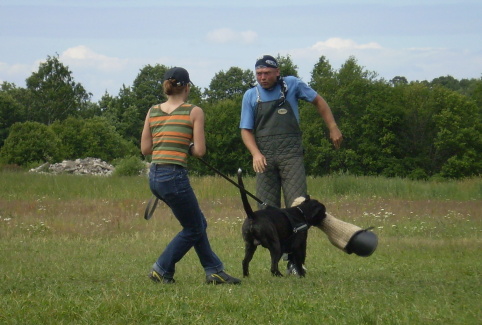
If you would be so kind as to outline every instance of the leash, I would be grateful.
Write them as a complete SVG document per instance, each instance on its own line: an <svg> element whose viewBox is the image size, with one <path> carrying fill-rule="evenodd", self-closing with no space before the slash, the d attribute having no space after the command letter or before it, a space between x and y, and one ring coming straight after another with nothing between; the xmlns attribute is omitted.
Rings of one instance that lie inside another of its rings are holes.
<svg viewBox="0 0 482 325"><path fill-rule="evenodd" d="M144 213L144 218L145 220L149 220L152 216L158 204L159 199L156 197L154 196L149 200Z"/></svg>
<svg viewBox="0 0 482 325"><path fill-rule="evenodd" d="M267 206L267 204L265 203L257 197L248 191L243 187L242 187L225 175L220 171L216 168L208 163L202 158L198 157L199 160L218 174L224 178L239 189L245 193L258 202L258 203L264 205L262 206ZM241 169L238 169L238 173L241 172Z"/></svg>
<svg viewBox="0 0 482 325"><path fill-rule="evenodd" d="M235 182L216 168L200 157L196 157L203 163L222 177L255 200L257 202L265 207L269 206L268 205L244 188ZM159 200L157 197L153 196L149 201L146 207L144 214L144 219L149 220L152 216L157 206ZM241 172L241 169L238 169L238 173Z"/></svg>

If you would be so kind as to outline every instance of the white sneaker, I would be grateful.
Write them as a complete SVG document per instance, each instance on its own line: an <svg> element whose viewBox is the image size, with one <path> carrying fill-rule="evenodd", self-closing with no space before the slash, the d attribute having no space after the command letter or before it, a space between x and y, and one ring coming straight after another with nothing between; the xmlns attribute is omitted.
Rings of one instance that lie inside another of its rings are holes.
<svg viewBox="0 0 482 325"><path fill-rule="evenodd" d="M298 271L296 269L295 265L293 263L289 263L287 267L286 275L298 275ZM307 269L305 266L306 265L302 265L302 267L305 271L306 273Z"/></svg>

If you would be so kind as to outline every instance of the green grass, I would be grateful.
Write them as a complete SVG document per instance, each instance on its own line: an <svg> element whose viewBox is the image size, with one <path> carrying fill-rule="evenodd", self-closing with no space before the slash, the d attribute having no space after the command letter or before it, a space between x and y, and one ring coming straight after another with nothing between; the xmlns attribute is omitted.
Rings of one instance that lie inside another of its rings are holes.
<svg viewBox="0 0 482 325"><path fill-rule="evenodd" d="M152 264L172 237L179 231L179 226L167 207L161 203L150 222L142 219L143 210L150 194L145 177L126 177L54 176L18 173L0 173L0 324L393 324L479 324L481 317L481 238L482 179L438 183L364 177L340 176L309 179L310 194L325 203L330 213L343 220L364 227L373 226L379 237L379 247L372 256L365 258L346 254L330 244L325 234L317 229L310 229L307 263L308 273L302 280L294 277L273 278L269 271L269 255L267 249L259 248L250 266L251 274L240 286L205 286L203 271L193 250L177 265L176 284L169 286L152 284L146 276ZM208 229L213 248L223 261L229 273L240 277L244 251L240 230L244 215L237 189L220 177L192 178L192 183L209 223ZM254 191L254 179L245 179L246 186Z"/></svg>

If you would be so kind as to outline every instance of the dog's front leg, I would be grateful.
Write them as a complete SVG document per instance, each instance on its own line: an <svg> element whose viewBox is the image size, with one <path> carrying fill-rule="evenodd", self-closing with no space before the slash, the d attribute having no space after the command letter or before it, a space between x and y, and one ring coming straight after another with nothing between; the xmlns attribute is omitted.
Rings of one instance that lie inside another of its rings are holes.
<svg viewBox="0 0 482 325"><path fill-rule="evenodd" d="M304 263L300 262L304 260L303 255L298 252L294 253L293 253L291 257L292 259L292 261L291 261L294 265L296 269L297 275L300 277L304 277L306 274L306 272L303 266Z"/></svg>
<svg viewBox="0 0 482 325"><path fill-rule="evenodd" d="M291 262L294 263L297 273L299 277L303 277L307 274L303 267L306 258L307 242L307 233L301 233L297 235L297 236L293 244L291 258Z"/></svg>

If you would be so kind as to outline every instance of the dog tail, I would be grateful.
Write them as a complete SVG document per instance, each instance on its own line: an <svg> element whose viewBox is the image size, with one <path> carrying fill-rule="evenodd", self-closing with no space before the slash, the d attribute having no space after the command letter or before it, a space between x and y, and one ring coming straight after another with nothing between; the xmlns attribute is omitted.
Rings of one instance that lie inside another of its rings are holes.
<svg viewBox="0 0 482 325"><path fill-rule="evenodd" d="M250 204L247 197L246 193L242 190L240 189L241 198L242 200L244 209L249 219L254 219L254 214ZM244 184L242 178L242 171L240 167L238 170L238 185L242 188L244 189Z"/></svg>

